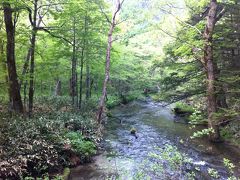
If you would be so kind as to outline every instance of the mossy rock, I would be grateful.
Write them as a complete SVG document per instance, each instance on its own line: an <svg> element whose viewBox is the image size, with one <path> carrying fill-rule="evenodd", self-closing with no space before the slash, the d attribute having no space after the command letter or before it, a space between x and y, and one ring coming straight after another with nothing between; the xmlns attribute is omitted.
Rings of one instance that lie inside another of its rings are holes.
<svg viewBox="0 0 240 180"><path fill-rule="evenodd" d="M130 130L130 133L133 135L135 135L137 131L136 128L132 127Z"/></svg>
<svg viewBox="0 0 240 180"><path fill-rule="evenodd" d="M173 108L173 112L177 115L182 117L189 116L194 112L194 108L191 106L187 104L183 103L176 103L175 108Z"/></svg>
<svg viewBox="0 0 240 180"><path fill-rule="evenodd" d="M70 173L70 168L64 168L63 175L63 179L68 179L68 177Z"/></svg>

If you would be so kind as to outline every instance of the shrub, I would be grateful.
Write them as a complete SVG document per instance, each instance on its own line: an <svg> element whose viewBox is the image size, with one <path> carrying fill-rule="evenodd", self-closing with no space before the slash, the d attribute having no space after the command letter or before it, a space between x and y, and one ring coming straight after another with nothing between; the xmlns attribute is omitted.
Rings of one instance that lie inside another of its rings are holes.
<svg viewBox="0 0 240 180"><path fill-rule="evenodd" d="M65 136L66 140L69 141L69 145L70 144L73 151L77 154L81 155L83 159L88 159L88 158L96 153L96 147L94 143L90 141L86 140L84 140L84 138L80 133L76 132L67 132Z"/></svg>
<svg viewBox="0 0 240 180"><path fill-rule="evenodd" d="M110 109L120 104L121 102L121 100L119 96L108 96L108 99L106 105L107 108Z"/></svg>
<svg viewBox="0 0 240 180"><path fill-rule="evenodd" d="M193 113L190 115L188 119L189 119L190 124L198 125L201 124L207 124L207 119L206 119L201 111L195 109Z"/></svg>
<svg viewBox="0 0 240 180"><path fill-rule="evenodd" d="M66 134L70 141L74 151L80 158L84 159L88 158L96 152L95 142L99 139L97 133L97 123L90 116L84 117L78 113L60 112L56 112L33 118L34 119L27 119L20 117L8 117L2 118L2 122L0 125L0 153L0 178L18 178L28 176L38 177L47 172L53 172L61 170L63 166L69 165L71 160L68 153L66 153Z"/></svg>
<svg viewBox="0 0 240 180"><path fill-rule="evenodd" d="M189 113L193 113L194 112L194 108L191 106L185 103L179 102L178 101L175 105L175 109L178 109L182 112Z"/></svg>
<svg viewBox="0 0 240 180"><path fill-rule="evenodd" d="M13 176L14 177L19 177L23 175L27 175L40 176L44 172L48 171L53 168L58 167L60 160L56 146L57 146L56 142L50 142L47 137L49 136L50 132L54 128L49 125L46 119L42 119L40 118L32 120L24 119L15 117L14 121L11 119L9 124L5 124L4 129L1 129L1 136L5 136L0 151L1 151L0 172L0 177L4 178ZM54 133L50 134L54 136Z"/></svg>
<svg viewBox="0 0 240 180"><path fill-rule="evenodd" d="M44 105L45 108L49 108L48 109L57 111L63 108L63 107L67 107L70 108L71 106L71 97L67 96L39 96L41 97L36 97L36 99L35 106L37 107L43 105Z"/></svg>

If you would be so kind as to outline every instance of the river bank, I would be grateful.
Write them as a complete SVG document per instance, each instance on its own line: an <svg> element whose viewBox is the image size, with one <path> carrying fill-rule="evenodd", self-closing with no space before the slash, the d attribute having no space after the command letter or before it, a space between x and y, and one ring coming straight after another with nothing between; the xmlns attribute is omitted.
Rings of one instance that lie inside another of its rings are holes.
<svg viewBox="0 0 240 180"><path fill-rule="evenodd" d="M103 151L100 156L95 157L95 162L86 166L82 166L72 169L69 176L69 179L75 179L79 178L86 179L105 179L108 177L123 177L128 179L132 179L137 176L148 176L154 179L160 179L168 177L172 178L180 175L182 179L190 172L194 172L196 179L211 179L211 175L209 175L209 171L213 169L217 171L221 179L227 179L229 173L223 163L223 158L229 159L236 164L235 172L239 174L239 152L230 146L225 147L224 144L211 144L205 139L190 139L194 129L187 125L174 122L174 116L170 108L161 106L163 104L150 101L135 101L126 105L118 106L111 110L111 112L116 118L109 118L106 124L106 129L102 145L103 147ZM174 152L165 152L170 150L172 146L173 151L176 147L184 162L181 162L181 169L170 169L171 163L165 159L160 160L149 156L156 154L160 157L162 153L169 154ZM156 172L150 164L155 165L161 161L164 165L158 168L164 168L164 173ZM136 136L130 135L130 129L134 127L137 131ZM186 164L185 159L189 159L192 161Z"/></svg>

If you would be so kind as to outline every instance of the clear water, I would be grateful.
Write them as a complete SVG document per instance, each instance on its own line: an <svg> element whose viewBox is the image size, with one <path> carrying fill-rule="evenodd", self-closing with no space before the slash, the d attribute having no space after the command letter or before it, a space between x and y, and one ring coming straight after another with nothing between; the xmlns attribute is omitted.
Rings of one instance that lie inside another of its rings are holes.
<svg viewBox="0 0 240 180"><path fill-rule="evenodd" d="M191 129L191 126L181 123L174 122L174 116L171 111L170 107L163 107L161 103L157 103L150 101L145 102L135 102L122 106L118 106L111 111L113 118L109 118L106 124L102 153L94 158L94 162L89 164L72 169L69 178L73 180L92 180L117 179L118 175L121 175L120 179L133 179L138 171L151 162L151 158L149 157L149 153L159 153L159 151L156 147L163 149L168 145L176 146L181 153L185 153L189 158L193 159L193 164L199 167L200 171L198 171L195 179L212 179L207 172L208 167L218 170L221 179L227 179L227 173L222 162L224 157L233 161L237 167L236 168L236 174L239 174L240 170L240 152L235 148L224 143L218 144L213 144L207 141L207 139L190 139L190 137L196 129ZM166 163L165 167L168 174L168 179L185 179L180 176L176 176L176 172L172 171ZM151 173L150 175L151 179L166 179L165 175ZM136 136L130 135L130 130L133 126L137 131ZM140 176L136 179L142 179Z"/></svg>

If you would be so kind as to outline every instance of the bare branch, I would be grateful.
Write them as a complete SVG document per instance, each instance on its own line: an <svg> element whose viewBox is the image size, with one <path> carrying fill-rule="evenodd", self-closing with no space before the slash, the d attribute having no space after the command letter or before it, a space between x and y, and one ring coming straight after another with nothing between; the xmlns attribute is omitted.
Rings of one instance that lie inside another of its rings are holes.
<svg viewBox="0 0 240 180"><path fill-rule="evenodd" d="M225 6L217 16L216 18L216 22L218 22L223 16L226 12L227 11L226 8Z"/></svg>
<svg viewBox="0 0 240 180"><path fill-rule="evenodd" d="M121 21L116 23L116 25L118 25L128 20L128 18L122 20Z"/></svg>
<svg viewBox="0 0 240 180"><path fill-rule="evenodd" d="M116 21L116 17L121 8L124 1L125 0L122 0L120 3L120 0L118 0L117 8L116 9L113 15L112 20L112 24L115 26L118 24L114 21Z"/></svg>
<svg viewBox="0 0 240 180"><path fill-rule="evenodd" d="M101 11L101 12L105 17L107 21L107 22L111 24L112 23L107 15L103 10L100 4L99 7Z"/></svg>

